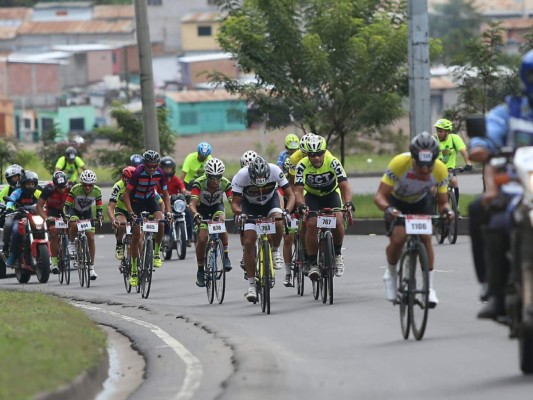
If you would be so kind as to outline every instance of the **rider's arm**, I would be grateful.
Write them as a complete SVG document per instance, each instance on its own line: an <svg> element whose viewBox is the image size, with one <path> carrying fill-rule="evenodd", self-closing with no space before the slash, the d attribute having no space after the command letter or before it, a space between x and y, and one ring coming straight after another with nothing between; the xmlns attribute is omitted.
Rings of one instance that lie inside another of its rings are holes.
<svg viewBox="0 0 533 400"><path fill-rule="evenodd" d="M197 208L197 201L198 201L196 197L191 197L190 203L189 204L189 208L193 216L198 213Z"/></svg>
<svg viewBox="0 0 533 400"><path fill-rule="evenodd" d="M437 196L437 202L439 213L443 213L444 209L450 211L451 209L448 200L448 194L447 192L445 193L438 193Z"/></svg>
<svg viewBox="0 0 533 400"><path fill-rule="evenodd" d="M485 164L483 171L483 177L485 184L485 191L482 196L481 203L487 208L491 201L497 197L499 191L495 179L495 175L496 171L494 167L489 164Z"/></svg>
<svg viewBox="0 0 533 400"><path fill-rule="evenodd" d="M374 198L374 202L378 208L382 211L385 211L389 206L390 208L389 197L391 196L393 189L393 187L384 183L385 182L380 182L380 184L378 188L378 190Z"/></svg>
<svg viewBox="0 0 533 400"><path fill-rule="evenodd" d="M466 165L471 165L471 162L468 156L468 152L467 152L466 148L463 148L460 152L463 158Z"/></svg>
<svg viewBox="0 0 533 400"><path fill-rule="evenodd" d="M510 118L509 109L506 103L504 103L492 109L486 116L486 137L476 137L472 138L469 144L469 159L473 161L483 162L487 161L491 154L495 152L500 147L504 146L509 126L509 120Z"/></svg>
<svg viewBox="0 0 533 400"><path fill-rule="evenodd" d="M37 204L36 209L37 214L43 218L45 220L47 219L47 215L44 209L45 202L46 202L43 197L40 197L38 200Z"/></svg>
<svg viewBox="0 0 533 400"><path fill-rule="evenodd" d="M234 215L239 215L242 213L241 204L241 193L239 193L233 192L233 195L231 203L231 208Z"/></svg>
<svg viewBox="0 0 533 400"><path fill-rule="evenodd" d="M346 181L339 182L339 189L340 189L343 201L344 204L353 202L352 201L352 194L350 186L348 180L344 180Z"/></svg>
<svg viewBox="0 0 533 400"><path fill-rule="evenodd" d="M287 198L287 201L285 205L285 209L292 211L295 209L295 203L296 203L295 199L295 194L290 186L288 184L284 187L283 188L285 197Z"/></svg>

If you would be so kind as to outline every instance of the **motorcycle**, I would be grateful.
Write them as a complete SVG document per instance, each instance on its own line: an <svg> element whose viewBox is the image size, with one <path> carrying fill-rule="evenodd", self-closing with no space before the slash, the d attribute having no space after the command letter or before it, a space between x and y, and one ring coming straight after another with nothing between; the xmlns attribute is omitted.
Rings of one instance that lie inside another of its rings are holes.
<svg viewBox="0 0 533 400"><path fill-rule="evenodd" d="M18 256L15 265L15 275L19 283L28 283L32 274L36 275L39 282L44 283L48 282L50 274L50 247L46 225L46 221L35 212L35 206L23 206L17 203L17 209L14 213L19 213L20 217L18 225L18 232L22 238L21 244L18 250ZM4 201L11 201L10 197L4 197Z"/></svg>
<svg viewBox="0 0 533 400"><path fill-rule="evenodd" d="M491 206L501 210L506 208L511 214L512 227L511 231L510 250L506 255L511 267L508 282L505 299L506 311L506 318L497 321L507 325L510 331L509 337L518 339L519 347L519 360L521 371L525 374L533 374L533 248L531 244L533 240L533 142L530 146L520 147L515 150L511 148L503 148L490 160L491 164L498 172L496 182L499 186L502 196L496 199ZM472 117L470 122L467 118L467 133L469 137L480 136L485 137L485 122L484 117Z"/></svg>
<svg viewBox="0 0 533 400"><path fill-rule="evenodd" d="M172 256L172 250L175 248L179 259L182 260L186 257L188 239L185 212L187 205L185 197L182 193L178 195L172 195L171 200L173 216L174 220L170 227L170 234L165 234L161 246L161 252L165 260L170 260Z"/></svg>
<svg viewBox="0 0 533 400"><path fill-rule="evenodd" d="M5 255L0 250L0 279L2 279L6 278L7 272ZM5 221L6 209L5 204L1 203L3 204L0 204L0 226L3 232L4 223Z"/></svg>

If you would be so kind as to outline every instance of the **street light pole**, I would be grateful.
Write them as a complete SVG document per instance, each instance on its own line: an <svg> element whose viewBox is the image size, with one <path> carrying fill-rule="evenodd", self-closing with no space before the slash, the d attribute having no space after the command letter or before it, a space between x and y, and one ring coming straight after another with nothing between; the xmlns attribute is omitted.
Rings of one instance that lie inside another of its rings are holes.
<svg viewBox="0 0 533 400"><path fill-rule="evenodd" d="M408 0L408 26L409 30L408 45L409 90L410 108L410 136L413 137L417 134L424 131L431 132L430 97L429 39L428 16L428 4L427 0Z"/></svg>
<svg viewBox="0 0 533 400"><path fill-rule="evenodd" d="M135 0L136 31L139 57L141 93L144 133L144 142L146 150L150 149L159 152L160 150L159 136L155 103L152 63L151 44L149 31L147 5L146 0Z"/></svg>

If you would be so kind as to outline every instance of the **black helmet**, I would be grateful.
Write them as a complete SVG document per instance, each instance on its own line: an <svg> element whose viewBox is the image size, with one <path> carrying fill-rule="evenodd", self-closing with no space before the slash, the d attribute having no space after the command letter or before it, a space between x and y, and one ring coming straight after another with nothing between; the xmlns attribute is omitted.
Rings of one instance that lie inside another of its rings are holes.
<svg viewBox="0 0 533 400"><path fill-rule="evenodd" d="M24 194L29 195L33 195L33 194L37 188L38 182L38 176L35 172L31 171L27 171L21 176L20 185L21 189ZM26 185L29 181L34 183L33 187L28 188Z"/></svg>
<svg viewBox="0 0 533 400"><path fill-rule="evenodd" d="M172 171L170 175L168 176L173 176L175 173L176 168L176 164L175 160L171 157L170 156L166 156L162 158L161 157L160 166L164 169L170 167L172 168Z"/></svg>
<svg viewBox="0 0 533 400"><path fill-rule="evenodd" d="M414 137L411 142L410 146L410 150L412 157L419 165L432 166L437 158L439 154L440 150L439 145L435 138L431 134L427 132L422 132Z"/></svg>
<svg viewBox="0 0 533 400"><path fill-rule="evenodd" d="M147 150L147 151L143 153L144 164L145 163L156 164L160 164L159 163L161 159L159 153L153 150Z"/></svg>
<svg viewBox="0 0 533 400"><path fill-rule="evenodd" d="M74 161L77 155L77 151L74 147L70 146L66 148L65 153L66 159L71 160L69 161Z"/></svg>
<svg viewBox="0 0 533 400"><path fill-rule="evenodd" d="M56 171L53 175L53 179L54 186L58 188L62 188L66 187L68 180L68 178L66 174L62 171Z"/></svg>
<svg viewBox="0 0 533 400"><path fill-rule="evenodd" d="M270 166L267 161L259 156L254 159L254 161L249 165L248 170L249 176L253 185L260 186L264 186L268 181L270 177Z"/></svg>
<svg viewBox="0 0 533 400"><path fill-rule="evenodd" d="M143 157L139 154L132 154L130 158L130 165L136 167L143 163Z"/></svg>

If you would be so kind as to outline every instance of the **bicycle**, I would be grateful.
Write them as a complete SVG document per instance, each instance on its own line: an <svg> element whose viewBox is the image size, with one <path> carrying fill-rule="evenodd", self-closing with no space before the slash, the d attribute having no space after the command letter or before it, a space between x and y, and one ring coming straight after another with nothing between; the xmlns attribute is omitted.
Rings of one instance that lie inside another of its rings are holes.
<svg viewBox="0 0 533 400"><path fill-rule="evenodd" d="M389 237L397 223L405 224L407 240L400 258L398 274L397 298L392 304L399 305L402 336L407 340L411 330L416 340L422 340L426 329L429 309L429 263L428 252L421 239L421 235L432 235L432 222L441 218L440 216L420 215L407 215L401 214L392 222L388 233Z"/></svg>
<svg viewBox="0 0 533 400"><path fill-rule="evenodd" d="M71 259L70 254L68 250L68 224L61 218L55 218L55 227L58 232L58 259L59 281L62 285L64 281L68 285L70 284L71 270Z"/></svg>
<svg viewBox="0 0 533 400"><path fill-rule="evenodd" d="M336 212L341 212L350 225L352 224L351 212L341 208L324 208L317 211L308 212L317 214L318 242L318 247L317 262L320 272L320 278L313 281L313 292L315 300L318 300L319 292L324 305L329 299L329 304L333 304L334 298L333 280L336 267L335 264L335 256L332 230L336 228Z"/></svg>
<svg viewBox="0 0 533 400"><path fill-rule="evenodd" d="M77 232L75 240L76 252L76 261L80 285L81 287L85 286L89 289L90 285L90 273L89 266L91 262L88 240L86 233L86 231L92 229L92 222L100 222L101 227L101 220L97 219L80 219L76 220Z"/></svg>
<svg viewBox="0 0 533 400"><path fill-rule="evenodd" d="M458 230L458 206L456 198L455 193L452 187L448 183L447 189L448 199L451 209L456 217L451 221L443 221L439 220L435 221L435 237L438 244L442 244L447 237L449 244L455 244L457 240ZM462 167L460 168L449 169L450 177L457 172L464 172L466 168ZM436 203L434 207L437 207Z"/></svg>
<svg viewBox="0 0 533 400"><path fill-rule="evenodd" d="M222 241L219 234L226 232L225 221L215 221L208 219L202 219L200 224L207 224L208 232L208 239L204 257L205 263L204 271L205 277L205 285L209 304L213 303L215 295L219 304L222 304L225 295L226 277L226 272L223 263L224 251Z"/></svg>
<svg viewBox="0 0 533 400"><path fill-rule="evenodd" d="M297 293L300 297L304 295L305 286L304 271L303 273L305 258L305 238L302 231L303 221L303 215L296 219L291 219L291 227L294 231L293 254L292 252L291 262L292 278L293 286L297 288Z"/></svg>
<svg viewBox="0 0 533 400"><path fill-rule="evenodd" d="M126 232L124 236L122 241L124 250L124 258L120 261L119 272L123 275L123 279L125 287L127 293L131 293L131 286L130 282L131 274L131 256L130 252L131 234L131 224L122 222L120 225L126 225Z"/></svg>

